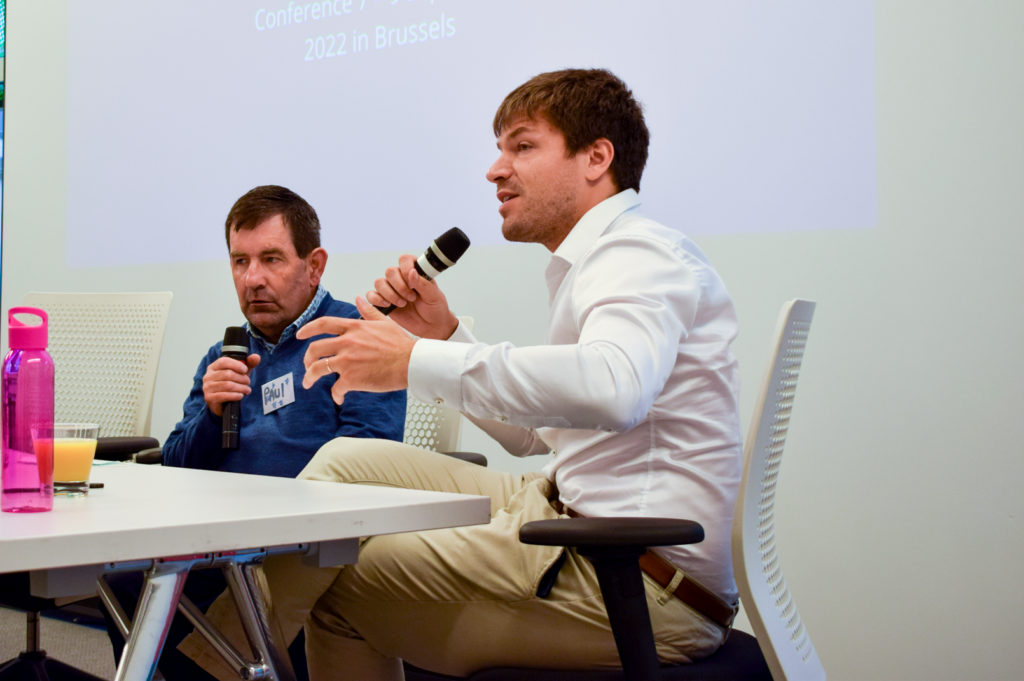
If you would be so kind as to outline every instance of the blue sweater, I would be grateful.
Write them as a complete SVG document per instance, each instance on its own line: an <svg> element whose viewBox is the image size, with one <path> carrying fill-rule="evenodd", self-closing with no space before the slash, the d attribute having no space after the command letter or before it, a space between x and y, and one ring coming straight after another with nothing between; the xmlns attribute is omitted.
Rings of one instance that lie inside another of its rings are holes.
<svg viewBox="0 0 1024 681"><path fill-rule="evenodd" d="M406 406L406 391L384 393L348 392L341 406L334 404L330 392L334 377L323 377L309 390L302 389L303 357L309 343L323 335L303 341L295 338L290 326L270 352L253 337L249 338L250 353L261 354L261 363L250 372L252 393L241 400L240 448L235 451L221 449L222 419L209 410L203 397L202 380L209 364L220 357L222 342L215 344L199 365L191 392L184 406L184 416L167 439L162 449L163 465L295 478L320 447L332 439L340 436L387 439L399 441L403 440ZM294 382L295 401L264 416L260 386L290 373ZM360 318L355 306L326 296L310 318L326 316Z"/></svg>

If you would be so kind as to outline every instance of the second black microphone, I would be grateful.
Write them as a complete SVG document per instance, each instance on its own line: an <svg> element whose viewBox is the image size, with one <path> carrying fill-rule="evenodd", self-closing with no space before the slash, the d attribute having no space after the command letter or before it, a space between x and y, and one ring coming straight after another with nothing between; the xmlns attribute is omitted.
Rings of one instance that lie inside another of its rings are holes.
<svg viewBox="0 0 1024 681"><path fill-rule="evenodd" d="M238 450L239 446L241 405L239 401L223 402L222 429L222 449ZM222 346L221 356L239 360L245 364L249 355L248 334L244 327L227 327Z"/></svg>

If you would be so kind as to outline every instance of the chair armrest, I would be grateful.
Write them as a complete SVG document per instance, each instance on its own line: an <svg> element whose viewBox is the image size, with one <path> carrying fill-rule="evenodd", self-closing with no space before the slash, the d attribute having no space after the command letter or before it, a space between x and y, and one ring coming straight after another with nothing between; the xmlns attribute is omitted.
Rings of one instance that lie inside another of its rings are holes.
<svg viewBox="0 0 1024 681"><path fill-rule="evenodd" d="M561 518L528 522L521 527L519 537L521 542L528 544L596 549L601 552L612 550L644 550L648 547L700 543L704 538L704 531L701 525L694 521L664 518Z"/></svg>
<svg viewBox="0 0 1024 681"><path fill-rule="evenodd" d="M439 452L445 455L464 461L478 465L486 468L488 464L487 458L482 454L474 452Z"/></svg>
<svg viewBox="0 0 1024 681"><path fill-rule="evenodd" d="M132 455L143 450L152 448L159 447L159 442L156 438L136 436L129 437L102 437L98 438L95 458L110 461L125 461L131 459Z"/></svg>
<svg viewBox="0 0 1024 681"><path fill-rule="evenodd" d="M162 465L162 450L159 446L154 448L146 449L139 452L133 457L133 462L141 464L158 465Z"/></svg>
<svg viewBox="0 0 1024 681"><path fill-rule="evenodd" d="M658 679L661 674L646 598L645 584L639 562L650 546L660 546L697 543L704 539L704 529L695 521L660 518L560 518L529 522L520 527L519 540L525 544L571 547L593 564L626 679Z"/></svg>

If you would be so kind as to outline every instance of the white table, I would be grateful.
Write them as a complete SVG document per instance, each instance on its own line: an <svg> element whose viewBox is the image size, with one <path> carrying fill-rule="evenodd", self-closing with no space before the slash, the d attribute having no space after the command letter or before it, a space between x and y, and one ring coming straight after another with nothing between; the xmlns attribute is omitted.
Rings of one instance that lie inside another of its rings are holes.
<svg viewBox="0 0 1024 681"><path fill-rule="evenodd" d="M236 583L258 616L268 605L254 589L245 569L258 567L268 553L305 552L315 564L326 566L356 562L359 537L486 523L490 520L490 500L483 497L130 464L118 464L94 468L91 481L105 484L84 498L56 498L52 512L28 514L0 513L0 572L31 571L33 595L55 597L89 592L103 573L130 569L147 570L147 582L117 674L118 681L151 678L188 571L193 566L221 565L236 568ZM264 658L266 678L288 676L275 665L283 653L265 631L252 633L267 647L258 651Z"/></svg>

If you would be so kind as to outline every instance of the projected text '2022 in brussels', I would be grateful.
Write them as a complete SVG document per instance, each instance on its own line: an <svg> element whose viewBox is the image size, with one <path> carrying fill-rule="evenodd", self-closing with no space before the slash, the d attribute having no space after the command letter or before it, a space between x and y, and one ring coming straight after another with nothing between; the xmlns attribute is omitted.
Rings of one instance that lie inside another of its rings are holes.
<svg viewBox="0 0 1024 681"><path fill-rule="evenodd" d="M254 29L268 36L293 31L304 24L322 22L326 24L356 20L357 27L350 26L340 31L336 28L303 39L302 52L297 53L306 63L359 53L424 44L453 37L456 33L456 19L438 7L444 0L286 0L272 0L278 6L258 9L254 16ZM373 26L372 32L359 27ZM387 14L388 18L378 17L382 12ZM417 18L408 16L411 11ZM373 14L379 15L371 20Z"/></svg>
<svg viewBox="0 0 1024 681"><path fill-rule="evenodd" d="M305 62L344 56L348 54L408 46L454 37L456 33L455 18L441 14L439 19L397 27L382 25L375 26L372 36L366 32L352 31L350 40L348 33L342 32L305 39Z"/></svg>

